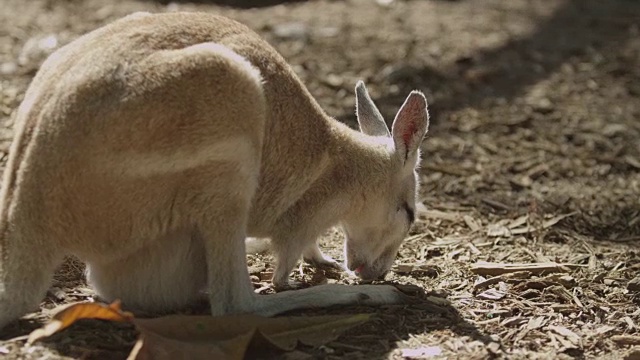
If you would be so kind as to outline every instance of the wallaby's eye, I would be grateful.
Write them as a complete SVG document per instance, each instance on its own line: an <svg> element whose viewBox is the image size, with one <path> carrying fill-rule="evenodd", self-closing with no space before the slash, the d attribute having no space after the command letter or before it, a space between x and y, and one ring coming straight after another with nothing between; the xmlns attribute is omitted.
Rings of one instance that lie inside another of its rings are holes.
<svg viewBox="0 0 640 360"><path fill-rule="evenodd" d="M413 209L409 206L407 202L404 202L400 208L401 209L405 211L408 217L409 223L412 224L415 222L415 214Z"/></svg>

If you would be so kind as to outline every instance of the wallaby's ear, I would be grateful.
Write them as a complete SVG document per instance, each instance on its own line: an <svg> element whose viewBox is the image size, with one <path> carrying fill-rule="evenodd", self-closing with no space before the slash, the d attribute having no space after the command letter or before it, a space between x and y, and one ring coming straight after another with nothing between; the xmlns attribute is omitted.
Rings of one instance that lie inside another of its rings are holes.
<svg viewBox="0 0 640 360"><path fill-rule="evenodd" d="M396 150L400 157L405 161L416 153L428 129L429 123L429 118L427 106L427 101L424 95L418 91L412 91L398 112L394 120L392 127L392 134Z"/></svg>
<svg viewBox="0 0 640 360"><path fill-rule="evenodd" d="M356 95L356 112L357 118L361 132L373 136L390 136L389 130L381 114L370 97L363 81L358 81L355 89Z"/></svg>

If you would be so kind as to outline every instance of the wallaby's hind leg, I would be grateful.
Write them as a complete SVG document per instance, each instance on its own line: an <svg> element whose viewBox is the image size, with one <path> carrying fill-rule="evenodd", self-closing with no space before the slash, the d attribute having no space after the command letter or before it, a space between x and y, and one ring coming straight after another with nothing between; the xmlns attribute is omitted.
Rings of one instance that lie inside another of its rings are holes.
<svg viewBox="0 0 640 360"><path fill-rule="evenodd" d="M156 312L166 312L183 308L194 304L205 298L203 292L206 285L206 266L202 243L189 231L182 231L168 234L153 242L148 246L130 255L126 258L108 263L101 263L89 262L87 266L87 274L88 282L93 286L101 300L110 302L117 299L122 300L124 307L133 311Z"/></svg>
<svg viewBox="0 0 640 360"><path fill-rule="evenodd" d="M272 280L273 287L277 290L286 290L300 287L300 284L290 280L289 276L301 257L305 244L299 241L294 240L274 239L272 242L273 251L277 259Z"/></svg>
<svg viewBox="0 0 640 360"><path fill-rule="evenodd" d="M195 220L196 236L203 244L206 263L207 287L212 315L253 312L255 295L250 280L247 266L245 241L250 207L257 185L260 167L255 163L260 155L254 154L247 147L244 159L237 159L241 162L232 161L218 162L213 169L203 169L203 173L199 174L200 186L192 187L197 191L193 195L191 209L200 209ZM242 148L242 144L238 144L238 148ZM244 166L247 164L255 166Z"/></svg>
<svg viewBox="0 0 640 360"><path fill-rule="evenodd" d="M46 293L51 281L52 275L55 269L62 262L62 255L47 246L50 242L43 238L36 239L21 235L13 229L9 229L3 236L0 245L0 329L10 322L22 316L31 311L37 310L39 305Z"/></svg>
<svg viewBox="0 0 640 360"><path fill-rule="evenodd" d="M199 233L205 245L205 252L207 259L207 267L209 299L212 315L217 315L252 312L254 305L255 296L250 280L245 258L245 248L244 239L246 235L246 221L248 209L230 204L224 207L223 211L216 216L207 216L199 226Z"/></svg>

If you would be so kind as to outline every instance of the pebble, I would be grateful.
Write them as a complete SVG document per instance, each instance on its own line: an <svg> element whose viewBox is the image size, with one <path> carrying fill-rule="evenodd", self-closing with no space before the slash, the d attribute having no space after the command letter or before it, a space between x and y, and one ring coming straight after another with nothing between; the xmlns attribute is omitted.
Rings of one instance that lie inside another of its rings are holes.
<svg viewBox="0 0 640 360"><path fill-rule="evenodd" d="M281 39L292 40L301 40L306 39L309 35L309 30L306 24L298 22L291 22L289 23L279 24L273 27L272 32L275 36Z"/></svg>
<svg viewBox="0 0 640 360"><path fill-rule="evenodd" d="M532 106L533 110L539 113L546 114L551 113L555 108L554 104L547 98L542 98L533 102Z"/></svg>
<svg viewBox="0 0 640 360"><path fill-rule="evenodd" d="M8 62L0 64L0 75L12 75L16 73L18 69L18 67L16 63L11 62Z"/></svg>

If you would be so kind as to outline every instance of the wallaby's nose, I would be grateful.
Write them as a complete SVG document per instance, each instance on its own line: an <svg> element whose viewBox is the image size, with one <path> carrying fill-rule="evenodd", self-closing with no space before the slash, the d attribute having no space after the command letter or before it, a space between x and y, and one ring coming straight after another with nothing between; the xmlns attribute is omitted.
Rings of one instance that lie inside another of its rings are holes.
<svg viewBox="0 0 640 360"><path fill-rule="evenodd" d="M348 270L355 272L357 274L361 272L364 268L364 263L362 263L354 261L347 261L347 266Z"/></svg>
<svg viewBox="0 0 640 360"><path fill-rule="evenodd" d="M383 271L385 272L379 273L374 269L366 267L364 264L357 267L353 270L356 275L362 280L368 282L376 280L384 280L385 277L388 271Z"/></svg>

